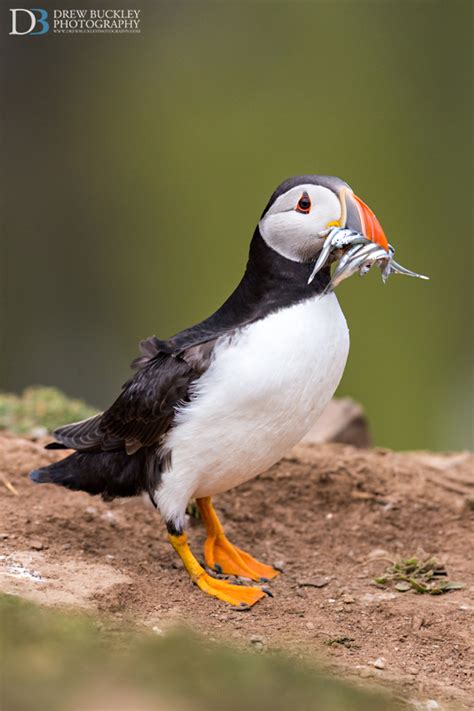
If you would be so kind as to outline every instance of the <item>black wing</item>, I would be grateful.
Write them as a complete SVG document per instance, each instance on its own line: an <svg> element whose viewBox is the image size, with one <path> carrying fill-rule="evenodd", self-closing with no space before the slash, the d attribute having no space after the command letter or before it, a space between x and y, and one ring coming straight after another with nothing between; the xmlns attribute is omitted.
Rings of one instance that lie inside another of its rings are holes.
<svg viewBox="0 0 474 711"><path fill-rule="evenodd" d="M143 447L159 446L163 437L172 425L177 407L187 401L190 386L207 368L211 360L215 340L194 346L178 354L172 352L165 342L153 337L141 343L143 357L134 361L134 366L139 368L135 374L124 386L121 394L108 410L81 422L64 426L54 432L55 439L64 447L84 451L108 451L125 448L128 454L132 454Z"/></svg>

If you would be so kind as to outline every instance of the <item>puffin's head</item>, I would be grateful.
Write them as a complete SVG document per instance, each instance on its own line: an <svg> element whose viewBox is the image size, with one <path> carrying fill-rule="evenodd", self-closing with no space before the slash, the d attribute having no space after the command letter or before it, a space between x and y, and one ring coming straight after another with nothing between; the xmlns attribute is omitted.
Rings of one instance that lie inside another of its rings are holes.
<svg viewBox="0 0 474 711"><path fill-rule="evenodd" d="M260 234L269 247L290 260L300 262L312 261L321 249L324 242L325 231L335 226L343 227L359 232L388 251L388 242L381 226L374 214L364 202L355 195L347 183L337 177L317 175L306 175L291 178L285 181L276 189L263 213L259 223Z"/></svg>

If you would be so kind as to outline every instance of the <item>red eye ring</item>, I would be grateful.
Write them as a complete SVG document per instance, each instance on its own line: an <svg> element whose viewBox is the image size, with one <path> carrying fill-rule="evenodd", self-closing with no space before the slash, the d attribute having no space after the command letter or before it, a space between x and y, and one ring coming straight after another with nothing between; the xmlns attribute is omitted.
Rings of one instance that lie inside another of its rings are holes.
<svg viewBox="0 0 474 711"><path fill-rule="evenodd" d="M308 214L311 209L311 201L307 192L303 192L298 202L296 207L296 211L304 214Z"/></svg>

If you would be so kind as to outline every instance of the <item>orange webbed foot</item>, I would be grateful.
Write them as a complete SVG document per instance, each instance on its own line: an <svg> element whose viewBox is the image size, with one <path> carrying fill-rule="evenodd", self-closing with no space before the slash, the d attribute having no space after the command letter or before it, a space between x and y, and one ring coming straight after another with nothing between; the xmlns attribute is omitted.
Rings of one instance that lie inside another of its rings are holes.
<svg viewBox="0 0 474 711"><path fill-rule="evenodd" d="M252 606L267 594L263 589L256 586L246 586L233 584L225 580L220 580L213 577L204 571L203 574L195 581L199 588L208 594L218 599L231 605L242 609L246 609Z"/></svg>
<svg viewBox="0 0 474 711"><path fill-rule="evenodd" d="M193 555L188 544L186 534L180 534L178 535L169 535L169 540L173 547L180 557L193 582L204 592L220 600L240 609L246 609L254 605L256 602L270 593L263 588L255 586L246 586L233 584L225 580L221 580L213 577L206 572Z"/></svg>
<svg viewBox="0 0 474 711"><path fill-rule="evenodd" d="M233 545L227 538L209 497L197 499L197 503L208 534L204 551L206 566L220 573L248 578L260 582L266 582L275 577L278 573L273 567L259 562L248 553Z"/></svg>
<svg viewBox="0 0 474 711"><path fill-rule="evenodd" d="M205 544L204 554L206 565L210 568L215 570L219 573L244 577L260 582L267 582L279 574L273 567L260 562L254 558L248 553L235 546L223 535L217 536L209 536Z"/></svg>

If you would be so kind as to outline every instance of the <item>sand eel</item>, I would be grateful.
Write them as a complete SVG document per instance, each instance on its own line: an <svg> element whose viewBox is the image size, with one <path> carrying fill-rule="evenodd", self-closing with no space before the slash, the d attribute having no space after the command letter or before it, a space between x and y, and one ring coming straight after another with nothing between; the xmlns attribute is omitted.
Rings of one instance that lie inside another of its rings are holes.
<svg viewBox="0 0 474 711"><path fill-rule="evenodd" d="M226 537L210 498L239 485L269 468L307 433L332 397L343 374L349 350L349 335L346 321L332 288L329 250L319 259L327 238L339 256L371 244L378 256L373 262L390 257L388 242L376 217L343 180L331 176L305 175L284 181L272 195L255 230L244 275L234 292L212 316L165 341L152 337L140 343L142 355L131 365L137 370L108 410L84 421L60 427L50 448L76 449L74 453L59 462L33 472L30 477L37 483L53 483L110 499L147 493L165 520L170 541L192 579L205 592L234 606L249 607L266 594L265 586L236 584L215 577L202 567L190 549L184 529L186 506L195 497L208 533L204 554L207 570L247 578L261 584L278 575L276 570L233 545ZM369 268L360 256L357 268Z"/></svg>

